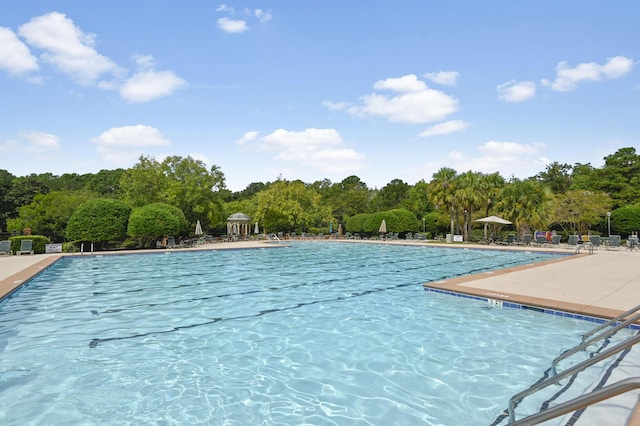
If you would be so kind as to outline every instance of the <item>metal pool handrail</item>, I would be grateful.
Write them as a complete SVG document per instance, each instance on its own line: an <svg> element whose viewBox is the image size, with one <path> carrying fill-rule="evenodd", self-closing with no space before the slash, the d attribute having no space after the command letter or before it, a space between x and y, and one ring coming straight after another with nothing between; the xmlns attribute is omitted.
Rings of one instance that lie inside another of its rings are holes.
<svg viewBox="0 0 640 426"><path fill-rule="evenodd" d="M607 322L603 323L582 335L582 341L584 342L587 337L594 334L599 331L616 322L639 310L640 310L640 305L639 305L621 314Z"/></svg>
<svg viewBox="0 0 640 426"><path fill-rule="evenodd" d="M522 401L525 397L556 383L563 379L579 372L596 363L620 352L640 342L640 333L613 347L577 364L566 370L538 383L531 386L531 387L512 396L508 403L509 424L515 421L515 409L516 403Z"/></svg>
<svg viewBox="0 0 640 426"><path fill-rule="evenodd" d="M557 357L552 361L551 370L551 375L556 375L556 367L559 362L564 359L586 348L596 342L610 336L619 330L623 328L627 327L632 323L640 319L640 314L636 314L636 315L621 323L611 329L597 335L589 339L569 350L563 353Z"/></svg>
<svg viewBox="0 0 640 426"><path fill-rule="evenodd" d="M565 402L547 410L534 414L517 421L508 423L509 425L518 426L523 426L536 425L544 421L553 419L561 415L569 413L624 393L640 388L640 377L632 377L617 382L613 384L580 396Z"/></svg>

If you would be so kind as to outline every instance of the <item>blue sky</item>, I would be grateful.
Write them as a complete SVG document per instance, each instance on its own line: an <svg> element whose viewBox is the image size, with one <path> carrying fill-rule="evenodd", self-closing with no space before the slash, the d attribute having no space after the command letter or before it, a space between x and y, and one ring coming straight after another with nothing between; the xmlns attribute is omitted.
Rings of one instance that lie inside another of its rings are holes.
<svg viewBox="0 0 640 426"><path fill-rule="evenodd" d="M160 161L167 155L191 156L222 169L229 189L237 192L253 182L300 179L307 182L328 178L334 183L356 174L371 188L380 188L395 178L413 184L445 167L526 178L542 171L549 162L603 164L603 157L625 146L640 149L640 74L638 70L640 31L640 3L633 1L436 1L360 2L262 1L230 2L149 0L96 2L3 0L0 4L0 166L17 176L33 173L88 173L134 165L141 153Z"/></svg>

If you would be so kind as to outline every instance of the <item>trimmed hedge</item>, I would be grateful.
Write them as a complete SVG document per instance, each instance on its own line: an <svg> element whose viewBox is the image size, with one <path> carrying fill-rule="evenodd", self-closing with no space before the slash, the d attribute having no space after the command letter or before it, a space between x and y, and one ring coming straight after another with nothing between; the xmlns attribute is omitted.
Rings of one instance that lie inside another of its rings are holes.
<svg viewBox="0 0 640 426"><path fill-rule="evenodd" d="M20 250L22 240L32 240L32 248L35 254L40 254L45 253L45 245L51 242L49 238L45 236L35 235L25 235L21 236L15 236L8 238L11 242L11 252L15 253Z"/></svg>

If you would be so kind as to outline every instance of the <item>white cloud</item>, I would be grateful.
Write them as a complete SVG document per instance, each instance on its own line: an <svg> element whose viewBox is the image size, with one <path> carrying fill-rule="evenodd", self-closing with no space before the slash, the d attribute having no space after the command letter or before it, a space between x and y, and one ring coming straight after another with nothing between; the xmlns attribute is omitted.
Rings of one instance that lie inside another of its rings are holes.
<svg viewBox="0 0 640 426"><path fill-rule="evenodd" d="M498 85L497 88L499 95L499 99L514 103L526 101L534 96L536 92L536 83L531 81L516 82L515 80L511 80L511 81Z"/></svg>
<svg viewBox="0 0 640 426"><path fill-rule="evenodd" d="M255 8L254 13L257 19L261 22L267 22L271 20L272 19L272 15L270 13L266 12L261 9L256 9Z"/></svg>
<svg viewBox="0 0 640 426"><path fill-rule="evenodd" d="M130 102L146 102L150 101L173 94L177 89L185 85L186 81L177 76L172 71L156 71L150 70L137 73L127 80L120 88L120 93L121 97Z"/></svg>
<svg viewBox="0 0 640 426"><path fill-rule="evenodd" d="M248 132L240 139L241 143L253 142L258 149L274 153L275 160L287 163L294 163L321 171L332 173L343 171L354 171L362 167L365 159L365 155L345 146L341 136L335 129L322 129L310 128L302 131L291 131L283 129L279 129L261 138L257 138L257 132Z"/></svg>
<svg viewBox="0 0 640 426"><path fill-rule="evenodd" d="M243 135L243 137L234 142L238 145L243 145L252 141L256 140L257 137L259 133L258 131L249 131Z"/></svg>
<svg viewBox="0 0 640 426"><path fill-rule="evenodd" d="M557 73L555 81L542 80L542 84L556 91L565 92L574 90L580 82L587 81L600 81L605 78L609 79L613 79L621 77L628 73L633 68L633 61L623 56L617 56L612 58L608 58L608 61L603 65L593 62L579 64L571 69L566 61L559 62L556 68Z"/></svg>
<svg viewBox="0 0 640 426"><path fill-rule="evenodd" d="M372 117L379 116L393 122L421 124L441 120L458 110L458 103L456 99L440 91L429 89L424 82L419 80L413 74L397 78L391 78L374 83L374 88L378 90L389 90L398 94L390 96L375 93L363 96L361 106L354 106L346 109L352 114L361 117Z"/></svg>
<svg viewBox="0 0 640 426"><path fill-rule="evenodd" d="M31 54L28 47L20 41L10 28L0 27L0 69L4 69L11 75L18 75L38 70L38 65L36 57Z"/></svg>
<svg viewBox="0 0 640 426"><path fill-rule="evenodd" d="M425 130L418 135L425 138L433 136L445 135L448 134L463 131L470 125L462 120L450 120L433 126Z"/></svg>
<svg viewBox="0 0 640 426"><path fill-rule="evenodd" d="M134 163L143 153L143 148L147 149L152 147L167 146L172 143L164 137L158 129L144 125L132 125L127 126L112 128L104 132L99 136L91 139L91 142L95 144L100 155L107 162L118 165L126 165Z"/></svg>
<svg viewBox="0 0 640 426"><path fill-rule="evenodd" d="M420 171L416 172L416 176L430 176L442 167L450 167L459 172L464 172L470 170L487 174L498 172L502 176L506 178L513 176L523 179L535 175L548 164L549 160L542 155L545 145L537 143L531 144L523 144L512 142L489 141L477 148L477 155L470 155L469 151L451 151L446 155L423 165Z"/></svg>
<svg viewBox="0 0 640 426"><path fill-rule="evenodd" d="M347 108L350 104L346 102L334 102L327 100L326 100L322 102L322 105L332 110L343 110Z"/></svg>
<svg viewBox="0 0 640 426"><path fill-rule="evenodd" d="M29 45L46 51L41 56L43 60L52 64L61 71L80 83L85 85L92 84L105 73L119 73L118 67L112 60L100 54L94 49L95 35L91 34L85 34L69 19L63 13L53 12L34 18L19 28L19 33Z"/></svg>
<svg viewBox="0 0 640 426"><path fill-rule="evenodd" d="M374 83L374 89L379 90L388 90L400 93L422 92L428 88L423 81L418 80L415 74L411 74L397 78L389 78L385 80L380 80Z"/></svg>
<svg viewBox="0 0 640 426"><path fill-rule="evenodd" d="M432 73L427 73L422 76L438 84L449 86L455 86L459 77L459 73L456 71L442 71L438 72Z"/></svg>
<svg viewBox="0 0 640 426"><path fill-rule="evenodd" d="M38 155L45 154L50 152L59 150L61 147L59 137L45 132L32 131L19 134L16 139L12 139L1 144L0 145L0 152L10 153L11 152L24 153Z"/></svg>
<svg viewBox="0 0 640 426"><path fill-rule="evenodd" d="M218 28L225 32L230 33L243 33L249 30L245 20L238 20L230 19L226 17L222 17L217 20L217 24Z"/></svg>

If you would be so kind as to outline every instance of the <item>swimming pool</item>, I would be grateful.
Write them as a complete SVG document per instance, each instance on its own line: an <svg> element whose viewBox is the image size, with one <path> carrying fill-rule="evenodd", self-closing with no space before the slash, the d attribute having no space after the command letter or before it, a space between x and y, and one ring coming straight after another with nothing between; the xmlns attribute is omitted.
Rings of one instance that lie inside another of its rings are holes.
<svg viewBox="0 0 640 426"><path fill-rule="evenodd" d="M277 249L181 252L62 259L0 305L0 421L4 424L47 423L117 424L332 425L465 425L490 424L505 407L509 397L534 382L562 348L574 347L580 335L594 324L527 310L489 308L486 303L423 291L421 283L548 259L551 254L310 242Z"/></svg>

